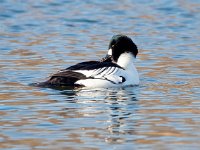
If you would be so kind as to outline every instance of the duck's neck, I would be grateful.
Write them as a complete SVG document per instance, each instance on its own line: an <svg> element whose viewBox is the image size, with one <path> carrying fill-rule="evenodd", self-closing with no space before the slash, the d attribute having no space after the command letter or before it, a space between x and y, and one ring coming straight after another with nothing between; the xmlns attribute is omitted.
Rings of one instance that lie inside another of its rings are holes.
<svg viewBox="0 0 200 150"><path fill-rule="evenodd" d="M118 59L117 64L122 67L122 68L127 69L131 67L131 68L134 67L135 67L134 64L134 62L133 62L135 58L131 53L123 53L123 55L122 53Z"/></svg>

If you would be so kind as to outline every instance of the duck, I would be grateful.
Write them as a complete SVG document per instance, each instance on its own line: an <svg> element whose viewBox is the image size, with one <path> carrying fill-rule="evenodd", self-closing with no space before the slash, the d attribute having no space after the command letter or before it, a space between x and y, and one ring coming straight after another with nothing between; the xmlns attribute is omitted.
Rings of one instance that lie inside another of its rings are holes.
<svg viewBox="0 0 200 150"><path fill-rule="evenodd" d="M138 53L138 49L136 45L129 36L118 34L112 37L109 43L107 55L98 61L87 61L76 64L65 69L63 69L52 75L51 75L47 81L36 83L35 85L40 87L57 88L62 87L83 88L87 89L96 88L101 88L120 87L138 85L139 83L139 77L138 72L134 64L136 57Z"/></svg>

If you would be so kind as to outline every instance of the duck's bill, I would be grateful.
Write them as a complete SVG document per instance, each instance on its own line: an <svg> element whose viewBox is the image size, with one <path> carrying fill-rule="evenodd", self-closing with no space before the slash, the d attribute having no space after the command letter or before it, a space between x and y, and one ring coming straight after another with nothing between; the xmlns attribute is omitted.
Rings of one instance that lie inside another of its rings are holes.
<svg viewBox="0 0 200 150"><path fill-rule="evenodd" d="M106 56L100 60L100 62L112 62L112 56L108 54Z"/></svg>

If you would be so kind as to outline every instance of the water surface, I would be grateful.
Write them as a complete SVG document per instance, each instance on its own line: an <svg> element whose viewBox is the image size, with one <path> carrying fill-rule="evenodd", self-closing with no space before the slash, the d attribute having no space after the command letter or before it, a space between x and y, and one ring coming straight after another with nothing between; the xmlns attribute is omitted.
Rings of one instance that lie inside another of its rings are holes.
<svg viewBox="0 0 200 150"><path fill-rule="evenodd" d="M151 3L145 0L137 1L126 0L110 1L99 0L73 1L68 0L52 1L41 1L1 0L0 9L0 107L0 148L5 150L40 149L112 149L116 150L131 149L200 149L200 143L200 55L199 37L200 25L200 2L195 0L188 1L178 0L151 1ZM83 61L100 59L106 54L110 38L115 34L124 33L132 38L138 46L139 54L136 63L141 81L140 86L114 89L88 90L70 90L62 91L50 89L30 87L30 83L46 80L49 75L72 64Z"/></svg>

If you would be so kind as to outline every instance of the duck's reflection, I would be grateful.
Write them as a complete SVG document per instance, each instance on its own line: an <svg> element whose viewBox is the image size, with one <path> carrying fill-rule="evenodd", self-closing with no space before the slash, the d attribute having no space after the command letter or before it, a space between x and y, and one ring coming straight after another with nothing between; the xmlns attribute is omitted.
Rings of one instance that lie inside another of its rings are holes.
<svg viewBox="0 0 200 150"><path fill-rule="evenodd" d="M87 117L92 117L94 118L94 124L95 126L98 121L99 126L97 126L97 128L102 127L107 133L108 131L110 135L116 136L114 135L125 134L133 134L134 119L136 112L138 108L138 99L137 101L138 88L136 87L127 87L129 88L111 89L101 89L91 90L69 91L62 91L61 93L67 96L68 100L70 98L74 99L74 103L78 104L82 104L83 105L79 105L79 109L75 110L78 111L78 116ZM109 142L114 142L116 141L116 137L112 137L114 138L109 138Z"/></svg>

